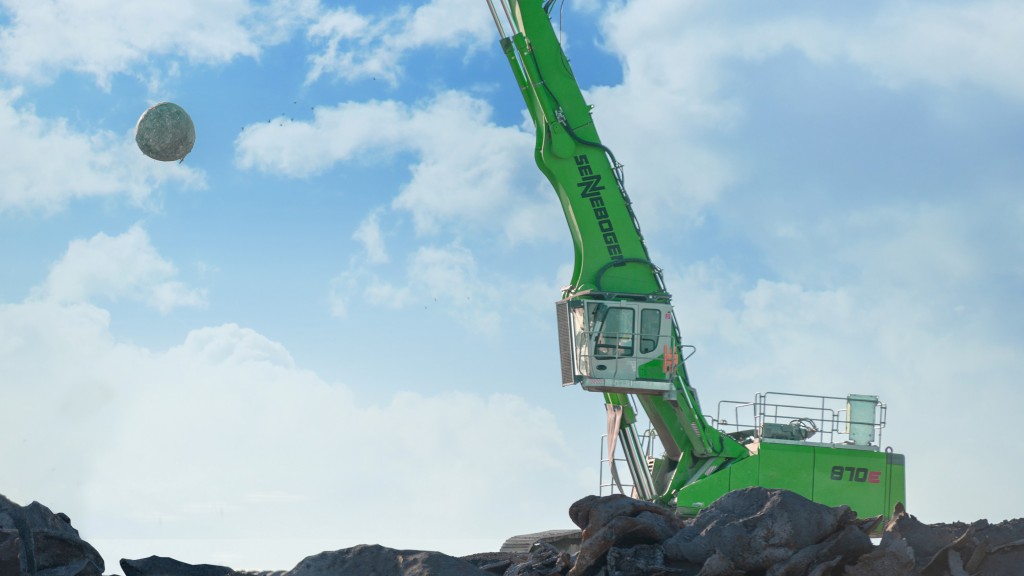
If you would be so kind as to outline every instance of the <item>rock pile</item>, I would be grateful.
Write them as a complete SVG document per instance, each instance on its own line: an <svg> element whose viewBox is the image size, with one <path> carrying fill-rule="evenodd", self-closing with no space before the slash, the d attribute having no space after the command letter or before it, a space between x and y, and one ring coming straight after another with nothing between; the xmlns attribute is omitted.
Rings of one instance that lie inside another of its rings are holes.
<svg viewBox="0 0 1024 576"><path fill-rule="evenodd" d="M104 570L104 560L93 547L80 538L78 531L71 526L70 518L62 513L55 514L44 505L34 502L26 506L21 506L0 495L0 576L101 576Z"/></svg>
<svg viewBox="0 0 1024 576"><path fill-rule="evenodd" d="M492 552L457 558L437 552L397 550L368 544L309 556L288 572L239 572L223 566L186 564L170 558L153 557L119 562L125 576L652 576L1018 576L1024 574L1024 518L993 525L987 522L926 525L901 510L887 523L878 546L869 537L882 518L860 519L846 507L833 508L814 503L788 491L753 488L729 493L693 519L680 518L670 508L621 496L587 497L573 504L568 515L583 532L577 549L558 548L542 541L529 552ZM0 496L0 576L101 576L105 567L97 551L79 537L66 515L53 513L38 502L22 507Z"/></svg>

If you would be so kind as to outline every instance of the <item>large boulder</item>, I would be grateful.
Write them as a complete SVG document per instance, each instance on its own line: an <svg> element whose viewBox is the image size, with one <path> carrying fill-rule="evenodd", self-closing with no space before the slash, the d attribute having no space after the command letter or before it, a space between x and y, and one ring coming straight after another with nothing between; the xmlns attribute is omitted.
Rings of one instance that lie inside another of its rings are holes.
<svg viewBox="0 0 1024 576"><path fill-rule="evenodd" d="M105 567L102 557L93 547L81 538L77 530L71 526L70 518L62 513L55 514L47 507L37 502L22 507L0 494L0 567L9 571L0 572L5 576L101 576ZM10 571L15 563L16 558L18 571Z"/></svg>
<svg viewBox="0 0 1024 576"><path fill-rule="evenodd" d="M676 572L666 566L664 552L659 545L648 544L627 547L614 547L609 550L606 557L607 561L606 573L618 576L648 576L652 574L665 575L675 574Z"/></svg>
<svg viewBox="0 0 1024 576"><path fill-rule="evenodd" d="M551 544L545 543L539 543L534 547L524 560L515 563L503 572L503 576L551 576L564 574L572 564L568 553L559 550Z"/></svg>
<svg viewBox="0 0 1024 576"><path fill-rule="evenodd" d="M773 565L767 572L767 576L801 576L812 573L816 570L824 574L832 574L831 570L848 565L859 560L863 555L872 551L874 547L867 533L857 524L848 524L821 542L800 549L787 559Z"/></svg>
<svg viewBox="0 0 1024 576"><path fill-rule="evenodd" d="M396 550L377 545L361 545L356 547L335 551L329 551L307 557L285 575L290 576L345 576L350 575L371 576L493 576L490 572L484 571L471 563L439 552Z"/></svg>
<svg viewBox="0 0 1024 576"><path fill-rule="evenodd" d="M0 575L18 575L21 571L21 541L16 530L0 530Z"/></svg>
<svg viewBox="0 0 1024 576"><path fill-rule="evenodd" d="M799 551L823 542L848 525L855 524L856 516L848 507L842 506L833 508L813 502L792 492L759 488L749 488L728 493L703 511L690 523L662 544L668 560L702 564L716 555L727 557L737 571L764 571L789 560Z"/></svg>
<svg viewBox="0 0 1024 576"><path fill-rule="evenodd" d="M526 561L529 557L529 553L517 552L502 552L493 552L479 553L461 557L460 558L487 572L501 576L514 564L518 564Z"/></svg>
<svg viewBox="0 0 1024 576"><path fill-rule="evenodd" d="M634 499L621 495L612 495L607 497L589 496L574 503L570 508L569 515L573 522L583 530L583 539L574 565L569 572L569 576L588 576L597 572L606 564L608 552L615 548L621 548L647 544L658 544L671 537L686 524L670 507Z"/></svg>
<svg viewBox="0 0 1024 576"><path fill-rule="evenodd" d="M151 556L146 558L137 560L121 559L120 564L125 576L232 576L236 572L228 567L207 564L193 565L182 562L172 558L156 556Z"/></svg>
<svg viewBox="0 0 1024 576"><path fill-rule="evenodd" d="M940 576L966 574L976 574L998 576L1019 574L1024 563L1024 519L1009 520L994 525L983 519L972 523L924 524L915 517L900 510L887 525L881 543L871 555L881 557L889 555L882 551L895 550L897 554L911 557L903 563L913 567L906 573L924 576Z"/></svg>
<svg viewBox="0 0 1024 576"><path fill-rule="evenodd" d="M914 562L914 553L905 540L891 540L880 545L858 559L856 563L851 566L847 566L844 576L909 576L913 574Z"/></svg>

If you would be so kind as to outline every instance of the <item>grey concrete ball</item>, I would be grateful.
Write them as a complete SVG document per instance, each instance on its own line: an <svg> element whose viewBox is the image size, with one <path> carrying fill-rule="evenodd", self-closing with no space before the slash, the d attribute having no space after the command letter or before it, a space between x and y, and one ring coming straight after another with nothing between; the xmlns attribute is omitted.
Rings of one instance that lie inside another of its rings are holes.
<svg viewBox="0 0 1024 576"><path fill-rule="evenodd" d="M142 114L136 126L136 142L140 150L148 157L161 161L181 161L192 149L195 142L195 129L192 120L186 111L178 105L168 102L164 102L152 106Z"/></svg>

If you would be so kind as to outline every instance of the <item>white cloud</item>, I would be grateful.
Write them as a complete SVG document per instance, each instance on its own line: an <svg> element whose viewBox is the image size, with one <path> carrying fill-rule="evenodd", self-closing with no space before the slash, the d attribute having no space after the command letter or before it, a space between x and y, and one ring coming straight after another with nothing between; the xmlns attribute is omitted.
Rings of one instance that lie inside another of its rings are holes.
<svg viewBox="0 0 1024 576"><path fill-rule="evenodd" d="M380 210L371 213L359 226L353 234L353 238L363 244L366 253L366 257L369 262L375 264L387 263L389 259L387 252L383 233L380 226Z"/></svg>
<svg viewBox="0 0 1024 576"><path fill-rule="evenodd" d="M495 335L499 332L501 317L497 311L502 310L500 291L482 279L473 255L459 245L446 248L421 247L414 255L409 270L409 277L425 295L439 301L464 325L472 327L485 334Z"/></svg>
<svg viewBox="0 0 1024 576"><path fill-rule="evenodd" d="M319 0L270 0L261 2L251 3L249 7L250 11L244 22L253 37L257 39L264 46L273 45L286 41L298 30L313 23L321 16L323 10Z"/></svg>
<svg viewBox="0 0 1024 576"><path fill-rule="evenodd" d="M332 315L341 318L346 317L353 306L366 302L376 306L397 309L405 307L416 301L412 288L408 285L398 285L384 278L359 260L355 260L347 270L335 276L331 281L329 299L329 304Z"/></svg>
<svg viewBox="0 0 1024 576"><path fill-rule="evenodd" d="M173 356L180 355L183 362L194 362L203 366L226 366L232 369L246 365L254 364L266 367L274 367L285 370L295 369L295 364L291 356L281 344L272 341L250 329L241 328L234 323L217 327L198 329L191 331L182 345L172 349L169 354Z"/></svg>
<svg viewBox="0 0 1024 576"><path fill-rule="evenodd" d="M382 149L389 152L401 138L400 126L409 121L410 111L395 101L372 101L367 103L347 102L334 107L316 107L313 122L274 122L255 124L246 127L236 140L236 164L243 169L257 169L264 172L277 173L296 178L314 175L329 169L334 163L367 156Z"/></svg>
<svg viewBox="0 0 1024 576"><path fill-rule="evenodd" d="M457 93L448 93L440 96L426 113L415 115L407 127L422 160L411 168L412 178L394 201L394 207L412 212L417 230L431 231L438 221L476 221L491 227L497 223L500 227L509 218L538 201L525 196L522 192L536 189L533 183L539 179L530 154L533 137L515 129L496 126L489 121L491 111L488 104ZM552 212L551 222L557 222L557 212ZM505 227L506 235L515 229ZM553 200L545 205L556 206Z"/></svg>
<svg viewBox="0 0 1024 576"><path fill-rule="evenodd" d="M359 14L354 8L340 7L321 16L319 20L310 27L307 34L315 42L325 42L324 52L310 57L311 68L307 76L307 83L314 82L326 73L333 73L349 79L380 74L382 79L396 80L394 69L396 54L382 53L380 49L375 53L364 53L360 50L346 48L346 43L356 43L360 48L381 33L381 28L386 27L388 20L375 24L368 18Z"/></svg>
<svg viewBox="0 0 1024 576"><path fill-rule="evenodd" d="M7 416L8 440L0 445L0 481L7 496L19 502L40 501L69 514L88 540L98 544L111 569L120 557L140 557L127 539L149 542L148 554L172 556L191 563L227 563L238 569L289 568L329 540L334 549L368 542L449 550L461 554L496 548L513 527L541 523L563 527L566 507L582 490L579 471L566 468L562 433L552 413L507 394L396 392L381 404L367 401L362 393L380 383L331 384L297 365L283 346L251 330L231 324L193 330L180 345L161 351L120 344L109 332L109 313L93 306L36 301L0 307L0 396L20 408ZM252 550L253 539L267 538L267 529L287 526L288 534L266 550ZM218 549L196 558L187 542L219 541ZM500 506L512 494L530 494L514 507Z"/></svg>
<svg viewBox="0 0 1024 576"><path fill-rule="evenodd" d="M1019 73L1019 59L1015 56L1024 52L1024 38L1020 33L1020 24L1024 19L1024 6L1017 2L998 0L957 4L887 4L869 30L850 33L845 48L847 57L875 73L887 84L898 87L913 83L923 83L941 88L978 87L1024 102L1024 81Z"/></svg>
<svg viewBox="0 0 1024 576"><path fill-rule="evenodd" d="M257 4L242 0L186 0L170 3L142 2L121 2L114 0L58 0L43 2L31 0L7 0L2 3L10 15L11 25L0 32L0 67L11 76L37 82L50 81L65 70L93 75L101 85L109 88L111 75L124 72L155 55L179 55L199 63L225 63L238 56L257 57L263 45L282 41L298 26L315 17L319 4L312 0L278 0Z"/></svg>
<svg viewBox="0 0 1024 576"><path fill-rule="evenodd" d="M71 242L65 255L53 265L45 283L33 291L33 298L58 303L83 303L98 298L116 301L121 298L137 300L166 313L177 307L186 306L205 306L205 295L203 291L191 289L175 279L177 272L174 266L160 256L152 245L146 232L136 225L123 234L113 237L100 233L87 240L76 240Z"/></svg>
<svg viewBox="0 0 1024 576"><path fill-rule="evenodd" d="M360 260L353 261L348 270L340 274L332 281L331 308L336 316L345 316L353 300L364 301L372 305L398 309L413 305L438 306L446 311L461 325L477 333L492 335L497 333L502 319L497 310L510 309L503 302L502 293L493 282L482 277L472 253L460 245L443 247L423 246L410 255L405 272L404 283L386 280Z"/></svg>
<svg viewBox="0 0 1024 576"><path fill-rule="evenodd" d="M920 87L948 90L971 87L1019 101L1024 97L1024 77L1016 72L1018 54L1024 53L1024 39L1016 24L1024 20L1024 4L1004 1L928 4L913 3L873 4L844 9L840 15L797 7L757 11L756 17L738 17L733 6L695 1L637 0L626 3L611 3L602 20L605 47L623 63L623 84L588 89L588 99L596 105L595 120L604 140L626 165L630 189L644 192L644 201L637 204L640 221L649 226L677 225L680 218L699 221L704 209L748 176L733 157L708 142L743 123L746 105L727 90L737 66L795 53L822 67L854 66L888 89Z"/></svg>
<svg viewBox="0 0 1024 576"><path fill-rule="evenodd" d="M475 335L490 337L500 335L508 326L517 326L524 320L532 326L538 318L544 318L543 326L549 328L550 304L559 292L558 284L562 279L547 281L512 274L508 271L480 264L473 252L457 243L445 246L421 246L408 256L403 268L398 271L386 272L361 259L354 259L347 269L332 279L330 298L331 311L335 316L346 317L351 309L364 304L389 309L424 309L439 310L456 322L459 327Z"/></svg>
<svg viewBox="0 0 1024 576"><path fill-rule="evenodd" d="M152 161L139 152L131 135L126 134L119 136L111 132L79 133L72 129L64 119L49 119L38 117L30 106L18 108L15 104L21 96L20 91L0 91L0 131L5 135L0 144L0 172L3 176L3 184L0 188L0 212L15 209L54 212L64 208L71 200L78 198L112 196L125 196L142 205L156 188L166 183L173 183L192 188L205 186L203 174L183 164L169 164Z"/></svg>
<svg viewBox="0 0 1024 576"><path fill-rule="evenodd" d="M491 109L486 102L458 92L445 92L426 102L411 106L392 101L348 102L333 108L317 108L313 122L263 123L247 127L236 140L236 163L242 168L302 177L320 173L337 163L359 160L377 163L387 161L400 152L415 152L419 161L410 167L411 177L393 201L393 208L410 212L419 233L434 233L441 224L460 223L503 229L507 239L514 242L550 236L562 229L557 204L549 190L537 190L540 177L531 161L533 136L517 128L496 126L490 119ZM523 191L538 191L535 197L524 195Z"/></svg>
<svg viewBox="0 0 1024 576"><path fill-rule="evenodd" d="M664 83L684 87L691 94L715 95L723 76L716 66L729 57L750 60L767 58L793 48L812 61L824 63L839 60L861 66L895 88L918 82L945 89L971 85L1019 99L1024 95L1024 83L1016 73L1016 55L1024 49L1024 41L1016 25L1024 16L1024 6L1008 0L948 3L874 3L831 13L792 6L758 14L758 18L738 18L731 7L702 2L674 2L662 0L638 0L613 6L603 18L608 48L622 57L628 74L653 80L660 75ZM636 41L646 37L651 41L648 45Z"/></svg>
<svg viewBox="0 0 1024 576"><path fill-rule="evenodd" d="M718 94L716 47L728 41L712 33L681 31L681 22L689 22L694 3L676 2L655 3L635 2L614 6L603 22L606 48L622 60L624 78L621 84L609 87L600 86L587 89L587 100L594 105L594 117L603 142L610 147L625 166L627 189L642 192L644 201L636 205L639 218L647 227L678 222L680 214L687 220L697 218L704 207L715 201L736 178L735 171L725 156L707 145L704 139L710 132L730 128L736 119L736 105Z"/></svg>
<svg viewBox="0 0 1024 576"><path fill-rule="evenodd" d="M595 88L589 92L589 99L595 106L594 116L602 135L602 141L613 150L619 162L624 164L626 190L632 195L642 194L643 201L635 205L639 220L646 226L678 225L699 220L705 208L719 199L726 189L737 181L737 170L727 156L708 146L701 138L707 135L708 117L724 113L710 110L716 106L703 106L685 101L689 98L683 94L643 81L631 82L612 88ZM664 110L664 114L651 114L650 110Z"/></svg>
<svg viewBox="0 0 1024 576"><path fill-rule="evenodd" d="M361 15L353 8L341 7L324 14L307 32L310 39L324 44L323 51L310 59L312 65L307 77L307 82L313 82L327 74L350 80L372 76L395 84L402 73L401 60L407 52L421 48L460 47L477 48L495 39L496 34L478 3L471 0L431 0L414 8L404 7L386 16L375 19Z"/></svg>

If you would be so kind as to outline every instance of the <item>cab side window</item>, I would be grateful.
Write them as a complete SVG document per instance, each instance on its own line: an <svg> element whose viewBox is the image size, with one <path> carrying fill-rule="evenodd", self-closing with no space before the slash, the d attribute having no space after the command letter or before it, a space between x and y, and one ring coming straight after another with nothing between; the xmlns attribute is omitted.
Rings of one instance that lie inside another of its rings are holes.
<svg viewBox="0 0 1024 576"><path fill-rule="evenodd" d="M641 310L640 329L640 354L646 354L656 350L661 331L661 310L651 308Z"/></svg>

